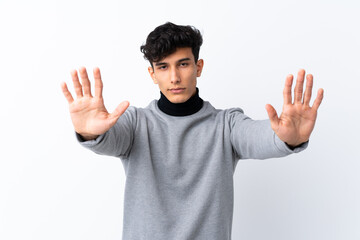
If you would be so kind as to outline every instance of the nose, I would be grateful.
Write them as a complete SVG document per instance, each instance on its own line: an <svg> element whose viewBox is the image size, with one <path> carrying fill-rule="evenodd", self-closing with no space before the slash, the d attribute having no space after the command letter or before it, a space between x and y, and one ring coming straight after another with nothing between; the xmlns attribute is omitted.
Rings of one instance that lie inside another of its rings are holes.
<svg viewBox="0 0 360 240"><path fill-rule="evenodd" d="M172 84L175 84L180 82L180 76L179 72L177 68L172 68L170 72L170 79Z"/></svg>

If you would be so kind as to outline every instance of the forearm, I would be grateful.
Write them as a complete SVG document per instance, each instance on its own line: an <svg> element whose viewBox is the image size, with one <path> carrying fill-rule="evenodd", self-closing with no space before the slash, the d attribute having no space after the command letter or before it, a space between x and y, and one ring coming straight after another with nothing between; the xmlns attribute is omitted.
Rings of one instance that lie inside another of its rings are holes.
<svg viewBox="0 0 360 240"><path fill-rule="evenodd" d="M283 157L288 155L292 153L299 152L303 150L307 147L307 142L301 145L294 148L289 147L287 144L280 139L278 137L271 128L269 120L256 121L249 119L247 119L237 123L237 126L234 126L233 137L233 143L235 148L238 153L239 157L243 159L259 159L274 158Z"/></svg>

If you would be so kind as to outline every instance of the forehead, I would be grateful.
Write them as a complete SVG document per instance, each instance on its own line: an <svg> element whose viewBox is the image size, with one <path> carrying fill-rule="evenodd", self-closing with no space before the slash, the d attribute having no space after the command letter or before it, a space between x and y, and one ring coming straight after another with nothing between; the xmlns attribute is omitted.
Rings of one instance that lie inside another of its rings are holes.
<svg viewBox="0 0 360 240"><path fill-rule="evenodd" d="M190 60L194 60L194 56L190 47L186 47L184 48L177 48L175 52L171 54L157 62L153 62L156 63L165 62L167 63L176 62L180 60L185 58L189 58Z"/></svg>

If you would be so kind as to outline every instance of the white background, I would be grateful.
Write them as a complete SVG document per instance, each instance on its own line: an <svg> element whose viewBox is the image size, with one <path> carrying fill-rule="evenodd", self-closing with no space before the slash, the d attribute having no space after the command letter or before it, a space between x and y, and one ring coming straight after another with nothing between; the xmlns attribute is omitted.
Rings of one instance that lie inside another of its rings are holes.
<svg viewBox="0 0 360 240"><path fill-rule="evenodd" d="M164 1L88 1L41 0L26 1L0 0L0 135L0 240L31 239L37 240L80 239L121 239L125 175L120 159L99 156L81 147L75 139L66 101L61 92L60 83L64 80L72 87L69 70L83 66L90 70L97 65L102 71L106 107L111 111L123 100L129 100L133 106L144 107L153 99L159 97L159 91L148 75L146 62L138 50L149 32L166 21L195 26L203 33L204 41L200 56L205 62L203 74L199 81L200 96L218 108L242 107L245 113L255 119L266 119L265 103L272 103L280 113L282 105L282 90L286 74L296 74L299 67L314 75L314 94L321 86L325 91L325 97L319 111L318 120L307 151L281 159L239 161L235 173L235 201L233 223L233 239L259 240L266 239L286 240L295 239L360 240L360 156L359 151L360 25L360 2L355 0L229 1Z"/></svg>

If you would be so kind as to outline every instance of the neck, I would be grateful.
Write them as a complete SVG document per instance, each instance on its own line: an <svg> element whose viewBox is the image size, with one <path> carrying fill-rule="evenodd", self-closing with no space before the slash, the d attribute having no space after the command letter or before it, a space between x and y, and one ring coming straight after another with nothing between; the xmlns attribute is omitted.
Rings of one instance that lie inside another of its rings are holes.
<svg viewBox="0 0 360 240"><path fill-rule="evenodd" d="M174 116L186 116L191 115L197 112L201 109L203 105L203 101L199 96L199 91L197 87L196 89L196 93L189 99L186 102L182 103L174 103L170 102L160 91L161 95L160 98L157 103L160 110L169 115Z"/></svg>

